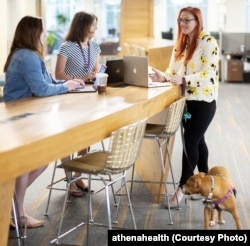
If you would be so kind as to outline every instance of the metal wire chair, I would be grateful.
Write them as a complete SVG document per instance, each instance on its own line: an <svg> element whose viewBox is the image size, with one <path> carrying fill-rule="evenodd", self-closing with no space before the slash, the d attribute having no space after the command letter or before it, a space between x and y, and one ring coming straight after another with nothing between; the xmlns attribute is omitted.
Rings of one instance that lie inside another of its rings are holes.
<svg viewBox="0 0 250 246"><path fill-rule="evenodd" d="M170 104L166 113L166 119L165 124L159 125L161 124L155 124L147 123L144 138L153 140L157 141L159 149L160 161L160 166L162 174L161 173L162 177L160 181L155 181L149 180L144 181L134 180L134 166L132 172L132 177L130 193L133 195L133 184L137 182L146 183L159 183L164 185L165 193L156 195L165 195L167 202L167 206L169 214L169 224L173 224L172 216L169 204L169 196L176 195L176 191L174 194L168 194L167 184L172 184L175 192L176 190L176 183L174 177L171 159L168 147L168 142L169 138L175 134L179 127L183 114L185 103L185 96ZM163 147L166 146L167 162L169 165L172 181L173 182L167 182L166 171L165 163L166 163L163 152ZM177 209L179 209L179 204L177 200Z"/></svg>
<svg viewBox="0 0 250 246"><path fill-rule="evenodd" d="M134 123L123 127L113 132L110 137L108 151L98 151L89 153L82 157L71 160L62 164L64 169L71 172L77 172L85 174L88 174L88 187L89 185L88 200L87 227L87 235L89 235L89 224L95 224L92 212L92 202L91 197L94 193L91 193L91 185L92 175L98 176L103 183L106 194L106 202L108 218L108 228L112 230L112 223L110 203L109 187L112 187L116 182L121 181L121 186L125 186L126 193L134 228L137 229L134 215L126 180L126 174L128 169L133 166L138 157L139 152L144 134L145 131L146 119ZM59 244L59 239L63 237L84 223L84 222L71 229L63 234L61 234L62 227L64 216L70 184L81 178L81 176L67 181L67 191L64 202L59 226L57 238L50 242ZM113 175L115 179L109 180L104 178L107 175ZM119 205L116 212L116 217L118 214Z"/></svg>
<svg viewBox="0 0 250 246"><path fill-rule="evenodd" d="M49 190L48 198L47 203L44 214L44 216L48 216L48 212L51 198L52 194L52 190L65 191L66 191L66 188L62 188L58 186L58 187L56 186L59 182L64 181L66 181L68 177L71 179L70 177L72 176L72 172L68 173L65 173L65 176L56 180L55 181L56 171L57 169L61 169L63 168L62 164L60 160L56 160L54 163L52 174L51 182L50 183L47 187ZM74 159L72 158L77 158L76 154L78 153L74 153L69 156L70 160ZM105 147L103 141L101 141L101 145L103 150L105 150ZM70 199L67 201L70 202Z"/></svg>

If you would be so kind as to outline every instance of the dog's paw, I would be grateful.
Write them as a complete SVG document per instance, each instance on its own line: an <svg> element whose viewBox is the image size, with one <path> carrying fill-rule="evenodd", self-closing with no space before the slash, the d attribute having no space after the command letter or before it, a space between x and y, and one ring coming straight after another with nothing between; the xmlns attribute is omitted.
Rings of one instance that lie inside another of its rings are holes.
<svg viewBox="0 0 250 246"><path fill-rule="evenodd" d="M218 220L218 224L225 224L225 220L223 218L222 220Z"/></svg>
<svg viewBox="0 0 250 246"><path fill-rule="evenodd" d="M215 226L216 222L215 224L215 221L209 221L209 226L211 227Z"/></svg>

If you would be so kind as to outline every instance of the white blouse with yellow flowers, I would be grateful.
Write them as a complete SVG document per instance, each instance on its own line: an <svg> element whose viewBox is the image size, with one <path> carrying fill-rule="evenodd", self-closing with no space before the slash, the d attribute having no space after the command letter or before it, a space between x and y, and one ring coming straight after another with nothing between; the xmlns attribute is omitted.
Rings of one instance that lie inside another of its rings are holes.
<svg viewBox="0 0 250 246"><path fill-rule="evenodd" d="M192 57L185 67L184 62L184 56L179 60L175 62L174 55L174 48L168 69L165 72L165 76L167 80L176 74L184 77L186 81L186 85L185 94L188 100L193 100L200 101L211 102L217 99L218 95L219 79L219 50L217 42L212 36L206 34L202 31L199 35L197 42L197 46Z"/></svg>

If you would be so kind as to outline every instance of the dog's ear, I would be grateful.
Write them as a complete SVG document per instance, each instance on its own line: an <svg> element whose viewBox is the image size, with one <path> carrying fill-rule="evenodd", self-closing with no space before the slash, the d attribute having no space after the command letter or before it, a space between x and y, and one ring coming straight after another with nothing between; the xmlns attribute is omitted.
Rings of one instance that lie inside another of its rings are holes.
<svg viewBox="0 0 250 246"><path fill-rule="evenodd" d="M193 176L189 178L187 182L188 184L189 185L193 187L196 187L196 180L195 176Z"/></svg>
<svg viewBox="0 0 250 246"><path fill-rule="evenodd" d="M201 175L196 175L192 177L193 187L198 189L201 185L202 181L202 178L205 176Z"/></svg>
<svg viewBox="0 0 250 246"><path fill-rule="evenodd" d="M206 175L206 173L202 172L200 172L196 175L199 175L203 177L207 176Z"/></svg>

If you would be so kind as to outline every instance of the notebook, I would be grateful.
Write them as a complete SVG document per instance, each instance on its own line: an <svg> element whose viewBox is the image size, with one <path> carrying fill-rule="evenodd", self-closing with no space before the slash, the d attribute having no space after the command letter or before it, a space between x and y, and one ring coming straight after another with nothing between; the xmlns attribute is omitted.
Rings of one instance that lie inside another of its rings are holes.
<svg viewBox="0 0 250 246"><path fill-rule="evenodd" d="M123 59L116 59L112 60L107 60L106 63L106 72L109 76L108 77L107 83L110 84L119 82L123 82L124 72Z"/></svg>
<svg viewBox="0 0 250 246"><path fill-rule="evenodd" d="M148 64L148 57L146 56L124 56L123 60L124 66L124 83L131 85L145 87L149 88L158 87L164 87L169 86L172 84L168 82L152 82L148 75L151 69Z"/></svg>

